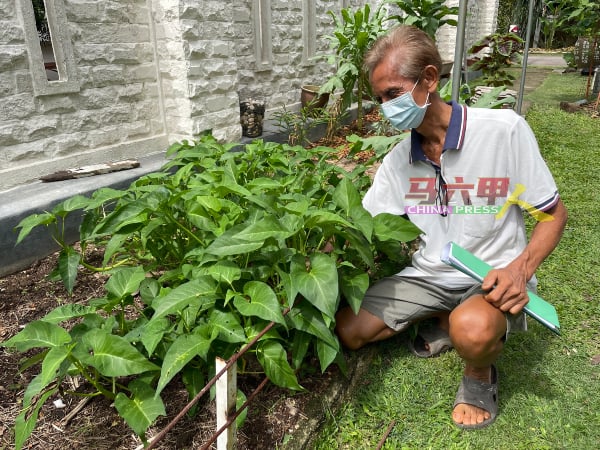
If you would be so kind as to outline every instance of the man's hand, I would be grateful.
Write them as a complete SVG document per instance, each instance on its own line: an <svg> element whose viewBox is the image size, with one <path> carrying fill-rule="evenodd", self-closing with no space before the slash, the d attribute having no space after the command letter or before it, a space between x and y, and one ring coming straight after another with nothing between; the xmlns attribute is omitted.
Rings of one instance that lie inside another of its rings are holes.
<svg viewBox="0 0 600 450"><path fill-rule="evenodd" d="M559 242L567 221L567 212L563 202L559 199L556 205L543 213L550 218L537 223L533 230L529 244L519 256L504 268L491 270L483 281L482 288L486 291L490 291L484 297L487 301L503 311L515 314L520 312L529 300L526 289L526 282L532 278L535 272L544 259L550 254Z"/></svg>
<svg viewBox="0 0 600 450"><path fill-rule="evenodd" d="M518 267L514 267L514 263L504 268L491 270L482 282L482 290L489 291L484 297L484 299L504 312L509 312L512 314L516 314L520 312L529 300L526 289L527 280L523 269Z"/></svg>

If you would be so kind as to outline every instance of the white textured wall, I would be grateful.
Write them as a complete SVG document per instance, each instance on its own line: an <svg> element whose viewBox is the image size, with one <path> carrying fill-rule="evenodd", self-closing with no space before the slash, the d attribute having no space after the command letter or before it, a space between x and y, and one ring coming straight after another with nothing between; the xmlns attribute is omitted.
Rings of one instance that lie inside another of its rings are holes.
<svg viewBox="0 0 600 450"><path fill-rule="evenodd" d="M301 84L322 84L333 69L324 59L307 61L303 56L303 0L271 0L272 63L267 67L258 67L255 63L252 5L258 0L102 0L64 0L66 15L66 30L72 49L78 89L51 95L35 95L34 90L34 69L30 63L31 52L26 43L24 27L28 26L19 9L19 2L29 0L0 0L0 191L27 182L54 171L91 164L135 157L164 150L173 141L194 136L210 128L219 139L232 141L240 138L239 101L250 97L265 99L268 111L299 102ZM330 9L338 11L342 5L363 6L364 0L316 0L316 50L318 55L328 54L328 42L322 37L332 32L331 18L325 13ZM493 29L497 1L470 0L469 36L479 37ZM451 28L437 37L444 59L453 59L455 28Z"/></svg>
<svg viewBox="0 0 600 450"><path fill-rule="evenodd" d="M465 33L465 52L478 40L486 35L494 32L496 28L498 6L499 0L468 0ZM438 47L443 59L454 60L457 27L444 26L438 32L437 37ZM447 6L459 6L459 0L447 0Z"/></svg>
<svg viewBox="0 0 600 450"><path fill-rule="evenodd" d="M65 2L66 19L76 68L79 89L73 92L50 95L34 95L33 76L38 67L32 67L29 58L30 51L25 41L24 26L29 19L22 17L19 0L0 0L0 190L23 183L54 171L89 164L129 158L163 150L167 144L164 122L161 117L160 88L158 83L147 0L127 1L89 1L69 0Z"/></svg>

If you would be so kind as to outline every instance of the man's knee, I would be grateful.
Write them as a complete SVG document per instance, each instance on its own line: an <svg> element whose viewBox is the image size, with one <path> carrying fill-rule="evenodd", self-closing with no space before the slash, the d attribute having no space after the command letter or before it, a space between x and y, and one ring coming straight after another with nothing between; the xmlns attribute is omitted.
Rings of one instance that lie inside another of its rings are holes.
<svg viewBox="0 0 600 450"><path fill-rule="evenodd" d="M503 313L485 302L478 304L473 303L469 305L463 304L456 308L450 315L450 336L454 346L460 351L475 355L485 353L496 347L506 331L506 320Z"/></svg>
<svg viewBox="0 0 600 450"><path fill-rule="evenodd" d="M371 342L377 341L389 337L395 333L382 320L364 309L360 309L357 315L350 307L345 307L336 313L336 332L340 340L344 346L352 350L356 350Z"/></svg>
<svg viewBox="0 0 600 450"><path fill-rule="evenodd" d="M336 315L336 325L335 330L343 346L352 350L356 350L366 344L359 335L359 331L360 327L358 323L358 315L354 314L351 308L347 307L340 310Z"/></svg>

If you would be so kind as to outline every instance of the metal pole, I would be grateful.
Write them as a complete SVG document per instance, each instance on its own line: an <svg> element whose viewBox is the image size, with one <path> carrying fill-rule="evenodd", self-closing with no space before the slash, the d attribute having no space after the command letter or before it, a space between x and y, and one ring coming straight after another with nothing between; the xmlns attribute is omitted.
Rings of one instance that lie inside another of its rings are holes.
<svg viewBox="0 0 600 450"><path fill-rule="evenodd" d="M522 107L523 100L523 96L525 85L526 74L527 70L528 54L530 46L531 34L534 8L535 0L529 0L529 8L528 21L526 29L526 35L524 52L522 64L522 71L518 96L517 103L517 112L520 116Z"/></svg>
<svg viewBox="0 0 600 450"><path fill-rule="evenodd" d="M457 29L452 77L452 82L451 99L456 102L458 102L462 68L463 62L464 44L467 12L467 6L468 0L459 0L459 9Z"/></svg>

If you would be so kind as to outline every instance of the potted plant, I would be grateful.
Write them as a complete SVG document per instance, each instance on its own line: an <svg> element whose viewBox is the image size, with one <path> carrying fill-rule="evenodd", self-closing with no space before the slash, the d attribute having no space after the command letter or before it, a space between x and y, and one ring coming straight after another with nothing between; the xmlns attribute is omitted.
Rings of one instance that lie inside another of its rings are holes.
<svg viewBox="0 0 600 450"><path fill-rule="evenodd" d="M309 110L320 109L324 108L327 104L329 100L330 94L327 92L320 93L320 86L316 85L302 85L301 88L301 104L302 108L308 108Z"/></svg>

